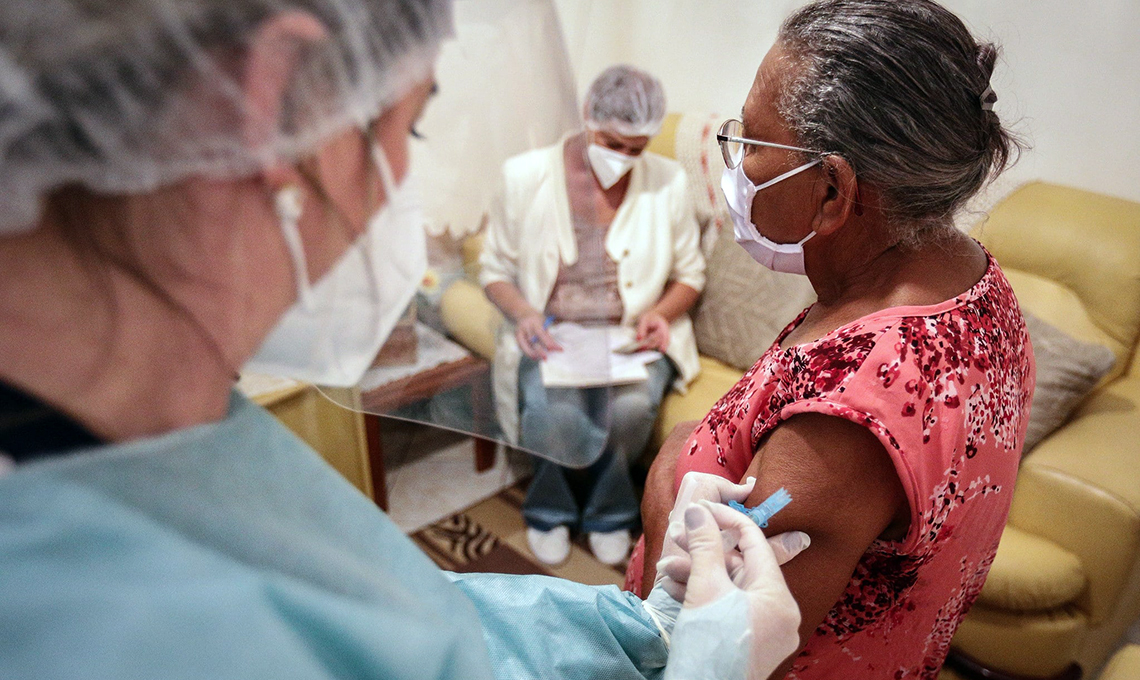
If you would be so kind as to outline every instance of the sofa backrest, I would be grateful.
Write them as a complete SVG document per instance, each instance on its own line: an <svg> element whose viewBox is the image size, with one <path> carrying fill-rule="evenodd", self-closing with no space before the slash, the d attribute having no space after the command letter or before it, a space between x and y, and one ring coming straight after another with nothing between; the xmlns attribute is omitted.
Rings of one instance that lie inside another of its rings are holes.
<svg viewBox="0 0 1140 680"><path fill-rule="evenodd" d="M724 119L720 115L707 113L697 114L669 113L663 122L661 131L653 137L646 150L676 160L686 173L689 185L689 192L695 215L701 228L707 256L716 237L710 239L727 220L727 210L720 187L720 183L724 166L716 139L716 133Z"/></svg>
<svg viewBox="0 0 1140 680"><path fill-rule="evenodd" d="M1074 337L1110 347L1117 356L1117 364L1107 380L1138 369L1136 355L1140 324L1140 204L1081 190L1036 181L1018 189L994 208L988 220L974 230L974 234L1000 262L1024 308Z"/></svg>

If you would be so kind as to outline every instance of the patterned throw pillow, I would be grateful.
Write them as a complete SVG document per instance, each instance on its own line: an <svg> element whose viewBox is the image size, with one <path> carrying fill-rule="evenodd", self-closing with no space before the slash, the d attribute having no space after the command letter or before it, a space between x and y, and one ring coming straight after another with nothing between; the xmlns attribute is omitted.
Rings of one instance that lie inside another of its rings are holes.
<svg viewBox="0 0 1140 680"><path fill-rule="evenodd" d="M693 314L696 339L700 353L742 370L750 368L771 345L782 330L808 305L814 301L815 295L807 277L773 272L754 261L743 248L735 243L731 221L726 221L717 236L707 263L707 283Z"/></svg>
<svg viewBox="0 0 1140 680"><path fill-rule="evenodd" d="M1108 347L1075 339L1055 327L1023 310L1036 361L1036 387L1032 398L1030 416L1023 453L1027 453L1043 439L1063 424L1072 412L1114 366L1117 357Z"/></svg>

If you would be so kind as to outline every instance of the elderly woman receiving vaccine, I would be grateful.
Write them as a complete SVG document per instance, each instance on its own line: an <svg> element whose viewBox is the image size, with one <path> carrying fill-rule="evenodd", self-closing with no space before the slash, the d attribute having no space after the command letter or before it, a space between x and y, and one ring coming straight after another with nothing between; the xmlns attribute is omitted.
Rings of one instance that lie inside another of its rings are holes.
<svg viewBox="0 0 1140 680"><path fill-rule="evenodd" d="M763 266L807 276L819 297L696 426L680 431L654 463L643 504L647 549L630 560L629 586L652 584L652 567L675 490L686 472L698 470L736 480L757 477L752 503L782 486L797 500L772 520L773 530L802 529L812 535L812 549L783 569L803 611L800 654L781 666L795 679L911 677L934 679L946 655L952 634L981 589L1008 512L1034 385L1033 354L1016 299L995 258L954 227L954 216L979 189L1009 163L1018 145L994 111L995 94L989 83L998 51L992 44L977 42L960 19L931 0L817 0L788 17L758 70L739 119L726 122L718 135L725 162L722 186L738 241Z"/></svg>

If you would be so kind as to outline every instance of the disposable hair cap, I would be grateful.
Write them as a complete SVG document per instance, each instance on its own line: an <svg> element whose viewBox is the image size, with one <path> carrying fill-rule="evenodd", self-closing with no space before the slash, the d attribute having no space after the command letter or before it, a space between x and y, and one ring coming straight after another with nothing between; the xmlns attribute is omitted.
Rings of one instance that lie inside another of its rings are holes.
<svg viewBox="0 0 1140 680"><path fill-rule="evenodd" d="M5 0L0 3L0 235L31 229L38 219L42 196L63 184L76 184L97 192L115 194L145 192L195 174L220 178L250 175L274 159L295 160L314 148L318 141L351 126L364 126L429 74L442 40L452 35L452 0ZM293 11L311 15L324 26L328 37L302 48L275 127L251 134L243 85L241 51L257 28L276 14Z"/></svg>
<svg viewBox="0 0 1140 680"><path fill-rule="evenodd" d="M666 112L664 90L659 80L650 74L627 65L617 65L604 70L592 83L587 93L584 109L586 127L593 130L604 130L631 137L655 135L659 132Z"/></svg>

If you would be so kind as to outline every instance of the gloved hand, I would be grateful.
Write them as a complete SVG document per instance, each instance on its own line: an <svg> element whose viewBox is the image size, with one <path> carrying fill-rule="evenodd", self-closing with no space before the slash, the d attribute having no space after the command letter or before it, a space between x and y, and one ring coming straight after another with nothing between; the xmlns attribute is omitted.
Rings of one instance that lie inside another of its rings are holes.
<svg viewBox="0 0 1140 680"><path fill-rule="evenodd" d="M768 677L798 646L799 609L785 583L773 550L757 526L746 516L728 507L704 501L685 509L684 520L692 566L683 607L673 631L670 656L665 673L665 680L761 680ZM734 577L730 576L723 547L722 530L738 531L742 564Z"/></svg>
<svg viewBox="0 0 1140 680"><path fill-rule="evenodd" d="M673 628L685 597L686 584L690 577L691 563L684 520L685 509L697 501L707 501L719 506L731 500L743 502L750 494L755 484L755 478L750 477L742 484L735 484L720 476L697 472L688 472L682 480L675 503L670 515L654 585L643 605L661 632L666 644L670 644ZM779 565L789 561L810 544L809 536L801 532L787 532L768 539ZM733 529L728 529L722 539L729 578L735 577L743 567L743 555L735 549L740 536Z"/></svg>

